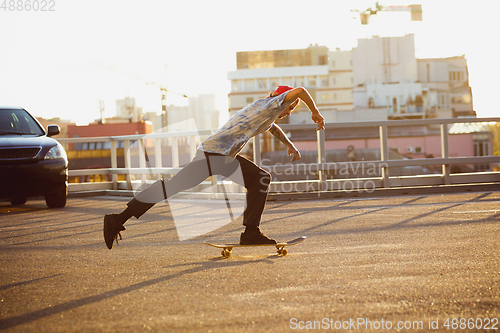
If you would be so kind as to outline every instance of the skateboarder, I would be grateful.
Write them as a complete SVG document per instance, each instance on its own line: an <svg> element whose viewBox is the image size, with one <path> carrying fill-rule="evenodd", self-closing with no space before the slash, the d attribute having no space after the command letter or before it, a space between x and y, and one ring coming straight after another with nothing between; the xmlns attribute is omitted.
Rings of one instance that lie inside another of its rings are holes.
<svg viewBox="0 0 500 333"><path fill-rule="evenodd" d="M272 175L238 153L251 138L267 130L287 147L288 156L292 156L291 162L300 159L300 153L279 126L275 124L276 120L289 116L299 103L299 99L303 101L312 113L312 119L317 125L319 130L324 128L324 119L308 91L303 87L295 88L287 86L280 86L267 97L256 101L237 112L215 133L210 136L200 144L194 159L168 181L159 180L154 183L139 193L127 204L127 208L118 214L109 214L104 217L103 233L106 245L111 250L114 241L121 231L125 230L124 223L133 216L138 219L155 204L168 198L181 191L194 187L212 175L221 175L247 188L246 199L246 207L243 214L243 223L245 230L241 235L240 244L244 245L253 244L276 244L275 240L269 238L262 233L259 228L261 216L263 212Z"/></svg>

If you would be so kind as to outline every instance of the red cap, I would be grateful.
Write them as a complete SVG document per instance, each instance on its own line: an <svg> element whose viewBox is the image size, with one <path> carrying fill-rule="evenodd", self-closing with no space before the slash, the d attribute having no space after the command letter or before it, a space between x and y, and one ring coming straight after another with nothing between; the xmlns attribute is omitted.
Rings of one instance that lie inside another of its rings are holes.
<svg viewBox="0 0 500 333"><path fill-rule="evenodd" d="M281 95L283 93L290 90L294 89L293 87L284 85L282 86L278 86L276 90L275 91L275 92L277 95Z"/></svg>

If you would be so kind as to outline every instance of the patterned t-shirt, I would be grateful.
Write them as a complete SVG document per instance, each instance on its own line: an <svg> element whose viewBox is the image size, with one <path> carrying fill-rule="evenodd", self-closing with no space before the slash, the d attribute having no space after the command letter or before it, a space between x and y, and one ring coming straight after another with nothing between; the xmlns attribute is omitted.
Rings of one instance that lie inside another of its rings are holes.
<svg viewBox="0 0 500 333"><path fill-rule="evenodd" d="M215 133L210 136L198 146L198 150L234 157L239 153L251 138L268 130L277 119L280 114L292 103L283 103L288 91L278 96L260 99L247 106L236 113Z"/></svg>

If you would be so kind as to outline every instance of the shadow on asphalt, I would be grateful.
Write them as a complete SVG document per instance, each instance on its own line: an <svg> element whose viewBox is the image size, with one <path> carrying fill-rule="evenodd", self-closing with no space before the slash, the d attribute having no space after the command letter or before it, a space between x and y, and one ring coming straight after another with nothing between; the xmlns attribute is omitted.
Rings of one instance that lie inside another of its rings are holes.
<svg viewBox="0 0 500 333"><path fill-rule="evenodd" d="M0 286L0 290L5 290L20 286L23 286L39 281L52 278L57 276L64 275L61 273L59 274L57 274L45 277L29 280L11 284ZM0 327L1 329L1 325Z"/></svg>
<svg viewBox="0 0 500 333"><path fill-rule="evenodd" d="M269 206L264 213L263 225L273 222L279 222L282 218L265 219L266 211L276 213L286 213L286 219L308 219L308 214L320 212L327 216L334 215L336 211L352 211L352 214L333 219L290 233L280 234L281 238L290 238L305 235L313 236L316 232L333 234L360 233L411 228L433 227L437 225L452 225L464 223L474 224L479 223L497 222L500 217L500 212L486 218L466 221L443 221L419 223L418 220L473 202L479 202L498 201L494 198L489 200L490 192L479 194L473 198L459 202L418 203L428 196L412 196L403 201L396 204L389 204L385 202L383 206L371 205L362 205L364 199L348 200L330 200L324 199L315 201L325 202L325 206L317 207L309 207L305 209L289 209L294 202L283 202ZM358 227L339 230L324 230L325 227L354 218L362 218L371 214L384 212L396 207L407 206L411 207L420 205L425 206L431 205L444 206L432 211L420 214L388 226L367 226L363 228ZM72 212L81 214L77 220L56 222L49 226L60 226L60 228L42 231L36 230L29 234L1 237L0 239L9 239L34 235L49 234L55 231L74 230L72 237L96 232L96 242L85 246L97 246L101 244L102 220L94 217L88 218L88 207L70 206L64 209ZM132 219L127 224L131 226L150 223L152 221L165 220L166 224L163 229L129 236L127 238L133 239L160 233L176 232L176 228L168 205L161 208L161 213L157 211L140 220ZM28 203L22 206L12 206L7 202L0 202L0 214L22 214L28 212L48 212L53 211L40 202ZM242 219L238 218L226 228L202 236L206 239L212 239L221 238L242 230ZM8 247L15 246L26 246L44 241L67 237L63 235L40 239L32 239L8 245ZM34 220L16 224L16 227L31 225L36 229L39 222ZM95 231L77 231L80 227L96 225ZM106 209L98 209L94 213L104 216ZM197 242L201 237L196 237L188 242ZM356 203L355 207L350 205Z"/></svg>
<svg viewBox="0 0 500 333"><path fill-rule="evenodd" d="M279 203L271 206L264 211L264 218L267 211L278 213L285 210L287 214L286 219L306 218L309 213L320 212L326 215L333 213L340 210L346 211L353 211L354 214L334 219L288 234L281 234L280 237L295 237L303 235L311 235L315 232L334 234L360 233L402 229L407 228L412 228L433 227L437 225L452 225L466 223L479 223L496 222L500 217L500 212L490 217L466 222L462 221L453 221L430 223L411 223L438 213L473 202L480 202L497 201L496 198L489 199L487 198L492 192L480 193L475 197L465 201L457 202L418 203L429 196L410 196L406 201L395 204L385 204L381 207L374 205L362 205L350 206L353 202L357 203L370 200L374 198L358 199L345 201L341 199L333 200L324 199L314 200L316 202L325 202L325 206L319 207L310 207L306 209L289 209L289 205L293 205L293 201ZM424 206L433 205L446 206L405 220L389 226L358 228L325 231L324 227L332 225L343 221L389 210L395 207L400 207L406 205L410 207L419 205ZM241 230L240 226L211 234L210 238L220 237ZM276 218L263 221L260 223L264 225L268 223L280 221L283 218ZM378 199L387 199L385 198L375 198ZM357 214L356 211L362 211Z"/></svg>
<svg viewBox="0 0 500 333"><path fill-rule="evenodd" d="M213 269L240 266L263 262L269 264L273 264L272 260L280 258L275 255L259 259L251 259L234 261L230 261L224 258L214 258L204 261L167 266L164 268L186 267L195 266L176 273L141 282L124 287L112 290L99 294L74 300L21 315L0 320L0 330L8 329L20 325L28 323L50 316L101 301L114 297L132 292L147 287L157 284L166 282L183 276ZM22 284L28 284L36 280L21 282L15 285ZM0 288L8 289L14 286L14 285L7 285ZM55 276L45 277L40 279L47 279Z"/></svg>
<svg viewBox="0 0 500 333"><path fill-rule="evenodd" d="M388 226L378 227L354 228L341 230L321 231L322 234L326 233L333 234L361 233L412 228L433 227L438 226L464 224L473 224L480 223L497 222L500 217L500 212L486 218L466 221L461 220L457 221L439 221L432 223L427 222L421 223L414 223L417 221L422 219L453 208L462 206L471 202L479 202L492 193L483 193L474 198L460 202L452 202L436 203L432 205L446 205L446 207L442 207L431 212L427 212ZM372 209L369 211L336 219L301 230L306 234L313 232L313 231L332 224L355 217L360 217L390 209L394 207L395 205L385 205L384 207L376 208L372 206L356 206L356 209ZM415 201L426 197L425 196L421 196L396 205L403 206L409 204L413 205ZM423 205L429 205L428 203Z"/></svg>

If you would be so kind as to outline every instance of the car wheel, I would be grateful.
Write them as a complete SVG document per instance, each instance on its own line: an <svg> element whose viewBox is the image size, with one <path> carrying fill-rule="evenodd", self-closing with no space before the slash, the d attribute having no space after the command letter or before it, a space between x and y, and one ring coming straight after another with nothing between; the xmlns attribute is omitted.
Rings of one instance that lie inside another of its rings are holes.
<svg viewBox="0 0 500 333"><path fill-rule="evenodd" d="M45 198L46 203L49 208L61 208L65 206L67 200L66 189L65 190L51 195L46 195Z"/></svg>
<svg viewBox="0 0 500 333"><path fill-rule="evenodd" d="M11 204L15 206L18 205L22 205L26 203L27 202L27 198L10 198L9 200Z"/></svg>

